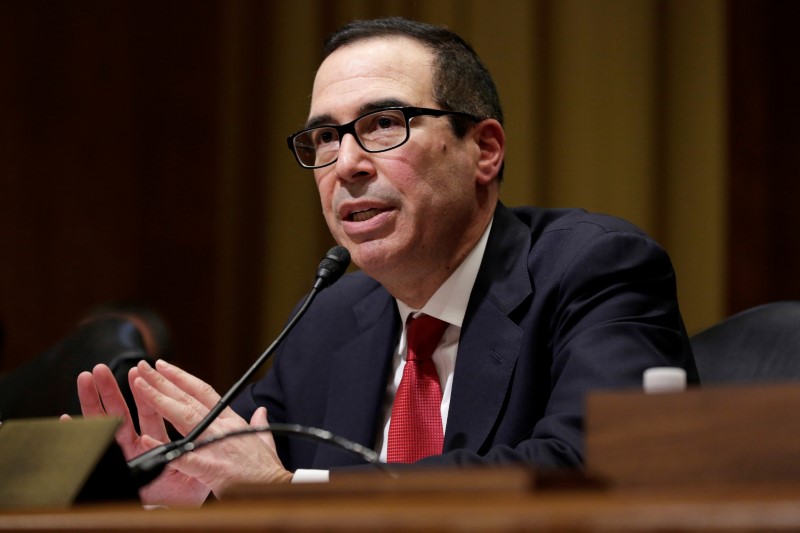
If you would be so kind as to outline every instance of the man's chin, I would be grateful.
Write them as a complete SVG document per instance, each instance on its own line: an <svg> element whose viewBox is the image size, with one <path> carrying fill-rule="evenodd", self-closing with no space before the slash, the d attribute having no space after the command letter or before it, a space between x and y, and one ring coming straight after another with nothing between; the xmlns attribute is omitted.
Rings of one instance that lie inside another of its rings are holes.
<svg viewBox="0 0 800 533"><path fill-rule="evenodd" d="M380 273L397 264L391 249L386 244L379 241L370 241L357 244L352 243L344 245L350 252L352 262L360 269L372 277L380 276Z"/></svg>

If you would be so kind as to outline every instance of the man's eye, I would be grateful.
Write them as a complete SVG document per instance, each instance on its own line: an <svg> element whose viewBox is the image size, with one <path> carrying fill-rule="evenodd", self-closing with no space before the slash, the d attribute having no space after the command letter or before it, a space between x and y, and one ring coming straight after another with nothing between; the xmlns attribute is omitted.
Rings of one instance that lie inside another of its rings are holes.
<svg viewBox="0 0 800 533"><path fill-rule="evenodd" d="M404 119L402 114L398 114L391 112L380 112L369 116L362 120L358 127L360 134L370 135L392 133L400 129L405 129Z"/></svg>
<svg viewBox="0 0 800 533"><path fill-rule="evenodd" d="M332 130L320 130L315 132L312 138L314 146L318 146L330 143L336 141L336 133Z"/></svg>
<svg viewBox="0 0 800 533"><path fill-rule="evenodd" d="M395 117L387 116L381 116L376 121L376 127L379 129L386 129L398 126L398 123Z"/></svg>

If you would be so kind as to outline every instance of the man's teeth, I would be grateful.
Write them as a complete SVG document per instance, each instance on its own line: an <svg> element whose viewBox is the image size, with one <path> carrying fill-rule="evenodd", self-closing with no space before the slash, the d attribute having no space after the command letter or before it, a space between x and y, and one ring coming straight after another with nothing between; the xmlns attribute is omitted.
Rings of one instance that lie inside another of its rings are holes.
<svg viewBox="0 0 800 533"><path fill-rule="evenodd" d="M381 213L382 211L374 208L363 211L355 212L350 215L350 220L355 222L359 222L368 220Z"/></svg>

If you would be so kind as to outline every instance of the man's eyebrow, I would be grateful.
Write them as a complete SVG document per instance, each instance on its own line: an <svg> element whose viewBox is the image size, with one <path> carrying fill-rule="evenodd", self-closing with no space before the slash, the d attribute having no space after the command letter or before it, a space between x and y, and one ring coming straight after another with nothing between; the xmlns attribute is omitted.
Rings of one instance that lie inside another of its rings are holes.
<svg viewBox="0 0 800 533"><path fill-rule="evenodd" d="M330 125L334 124L333 116L325 114L309 118L305 125L305 129L311 128L323 125Z"/></svg>
<svg viewBox="0 0 800 533"><path fill-rule="evenodd" d="M394 107L404 107L409 105L408 102L395 98L388 98L364 104L358 108L357 113L359 117L365 114L383 109ZM332 115L327 114L323 114L308 118L305 128L311 128L324 125L335 125L337 124Z"/></svg>
<svg viewBox="0 0 800 533"><path fill-rule="evenodd" d="M385 99L365 104L358 108L358 112L359 116L375 111L393 107L403 107L411 105L407 102L396 98L388 98Z"/></svg>

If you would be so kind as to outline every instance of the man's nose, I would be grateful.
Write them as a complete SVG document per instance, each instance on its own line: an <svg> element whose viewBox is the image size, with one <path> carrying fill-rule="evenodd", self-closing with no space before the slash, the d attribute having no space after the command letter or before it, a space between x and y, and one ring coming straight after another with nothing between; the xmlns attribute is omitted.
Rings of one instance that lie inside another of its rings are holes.
<svg viewBox="0 0 800 533"><path fill-rule="evenodd" d="M353 135L348 133L341 138L337 160L335 164L337 175L342 179L348 180L362 177L370 175L374 170L370 156L359 144Z"/></svg>

